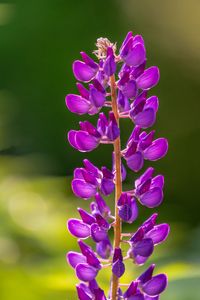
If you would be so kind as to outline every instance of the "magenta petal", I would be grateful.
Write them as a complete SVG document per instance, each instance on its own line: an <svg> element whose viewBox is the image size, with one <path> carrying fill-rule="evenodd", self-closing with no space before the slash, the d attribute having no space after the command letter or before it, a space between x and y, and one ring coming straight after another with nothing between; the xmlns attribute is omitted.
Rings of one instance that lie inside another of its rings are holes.
<svg viewBox="0 0 200 300"><path fill-rule="evenodd" d="M104 64L103 69L106 75L110 77L111 76L116 72L116 67L115 58L113 53L109 53L107 57ZM113 51L112 49L111 52Z"/></svg>
<svg viewBox="0 0 200 300"><path fill-rule="evenodd" d="M101 184L101 192L105 195L110 195L113 191L115 186L113 182L114 181L112 181L109 179L103 178Z"/></svg>
<svg viewBox="0 0 200 300"><path fill-rule="evenodd" d="M140 196L139 200L141 203L142 204L150 208L156 207L160 205L163 199L163 191L159 188L156 187L149 190L149 191L145 193Z"/></svg>
<svg viewBox="0 0 200 300"><path fill-rule="evenodd" d="M96 251L100 257L105 258L103 259L107 259L111 256L112 250L112 246L109 240L107 238L106 240L100 241L100 242L96 244Z"/></svg>
<svg viewBox="0 0 200 300"><path fill-rule="evenodd" d="M127 65L136 67L140 65L145 61L146 57L146 52L144 47L143 44L139 43L137 43L128 54L124 59Z"/></svg>
<svg viewBox="0 0 200 300"><path fill-rule="evenodd" d="M132 211L130 205L126 204L122 205L119 209L119 216L124 222L128 222L130 220L132 213Z"/></svg>
<svg viewBox="0 0 200 300"><path fill-rule="evenodd" d="M75 138L77 147L78 147L78 150L82 152L89 152L96 148L97 147L99 143L99 139L91 135L84 131L77 131Z"/></svg>
<svg viewBox="0 0 200 300"><path fill-rule="evenodd" d="M92 300L93 296L90 290L87 285L86 285L82 283L78 284L80 285L76 285L76 286L78 297L79 300Z"/></svg>
<svg viewBox="0 0 200 300"><path fill-rule="evenodd" d="M136 152L136 153L127 158L127 164L130 169L136 172L140 170L142 168L144 161L143 162L143 157L141 153L142 152Z"/></svg>
<svg viewBox="0 0 200 300"><path fill-rule="evenodd" d="M75 271L76 269L76 274L79 279L86 282L93 280L97 275L98 271L97 269L93 267L86 263L81 263L77 265Z"/></svg>
<svg viewBox="0 0 200 300"><path fill-rule="evenodd" d="M160 187L158 188L163 189L164 183L164 176L162 175L158 175L152 179L151 183L151 187Z"/></svg>
<svg viewBox="0 0 200 300"><path fill-rule="evenodd" d="M81 61L78 60L73 63L73 70L74 76L75 76L77 80L85 82L89 82L95 75L97 71L97 70L92 68L85 63Z"/></svg>
<svg viewBox="0 0 200 300"><path fill-rule="evenodd" d="M130 111L130 115L136 125L140 126L142 128L147 128L152 126L155 122L156 116L155 112L152 108L148 108L144 110L136 115L132 117Z"/></svg>
<svg viewBox="0 0 200 300"><path fill-rule="evenodd" d="M153 66L145 70L144 73L137 78L137 84L138 88L143 90L147 90L151 88L157 84L159 80L160 77L159 70L157 67Z"/></svg>
<svg viewBox="0 0 200 300"><path fill-rule="evenodd" d="M96 107L98 108L103 106L106 99L105 100L105 95L101 92L94 88L91 88L90 93L90 99L95 106Z"/></svg>
<svg viewBox="0 0 200 300"><path fill-rule="evenodd" d="M143 284L149 281L152 277L153 272L155 267L155 264L151 264L153 265L150 265L148 269L147 269L138 277L138 281L142 282L140 283Z"/></svg>
<svg viewBox="0 0 200 300"><path fill-rule="evenodd" d="M81 253L71 251L67 253L66 257L69 264L74 268L78 265L77 264L81 263L85 263L86 261L85 255L84 257Z"/></svg>
<svg viewBox="0 0 200 300"><path fill-rule="evenodd" d="M131 206L131 210L132 212L131 217L128 222L129 223L131 223L137 219L138 215L138 209L137 204L135 198L133 201L132 199Z"/></svg>
<svg viewBox="0 0 200 300"><path fill-rule="evenodd" d="M119 259L115 261L112 266L112 270L113 274L119 278L123 275L125 271L125 267L123 262Z"/></svg>
<svg viewBox="0 0 200 300"><path fill-rule="evenodd" d="M71 112L81 115L87 113L89 109L90 105L90 104L87 100L80 96L78 95L70 94L68 95L67 95L65 100L68 108Z"/></svg>
<svg viewBox="0 0 200 300"><path fill-rule="evenodd" d="M151 179L152 176L154 171L154 168L150 167L135 181L135 186L136 188L140 185L144 183L148 180Z"/></svg>
<svg viewBox="0 0 200 300"><path fill-rule="evenodd" d="M77 131L73 130L70 130L68 133L68 140L71 146L77 149L76 138Z"/></svg>
<svg viewBox="0 0 200 300"><path fill-rule="evenodd" d="M170 229L169 225L165 223L164 224L160 224L156 226L154 226L154 228L148 232L147 232L145 236L148 238L150 238L154 241L153 242L155 245L160 243L164 241L167 237L169 233Z"/></svg>
<svg viewBox="0 0 200 300"><path fill-rule="evenodd" d="M72 189L75 195L84 199L88 199L94 196L95 196L96 192L96 187L93 185L84 181L85 180L79 179L74 179L72 182Z"/></svg>
<svg viewBox="0 0 200 300"><path fill-rule="evenodd" d="M154 296L158 295L164 291L167 285L167 278L165 274L161 274L154 276L154 277L143 285L142 288L145 293L150 296Z"/></svg>
<svg viewBox="0 0 200 300"><path fill-rule="evenodd" d="M134 261L136 265L140 265L141 266L142 265L147 261L148 257L144 257L144 256L137 255L134 259Z"/></svg>
<svg viewBox="0 0 200 300"><path fill-rule="evenodd" d="M106 239L107 237L107 231L103 229L99 226L97 225L99 224L92 224L91 227L91 236L95 242L99 242Z"/></svg>
<svg viewBox="0 0 200 300"><path fill-rule="evenodd" d="M69 232L73 235L79 238L86 238L90 236L90 226L89 226L78 219L69 219L67 225Z"/></svg>
<svg viewBox="0 0 200 300"><path fill-rule="evenodd" d="M79 208L77 209L80 215L83 222L89 225L90 225L96 222L95 218L90 214L86 211L81 208Z"/></svg>
<svg viewBox="0 0 200 300"><path fill-rule="evenodd" d="M132 98L136 96L137 90L136 82L133 80L131 80L123 86L120 87L121 90L124 96L128 98Z"/></svg>
<svg viewBox="0 0 200 300"><path fill-rule="evenodd" d="M157 96L152 96L150 97L146 100L145 109L147 108L151 108L156 112L157 112L159 104L159 101Z"/></svg>
<svg viewBox="0 0 200 300"><path fill-rule="evenodd" d="M151 238L146 238L138 242L134 245L133 246L133 251L135 255L139 255L145 257L149 257L153 252L154 247L153 242Z"/></svg>
<svg viewBox="0 0 200 300"><path fill-rule="evenodd" d="M152 143L149 147L145 149L143 153L144 153L144 158L153 161L155 161L165 156L168 150L168 143L166 139L164 138L159 138L152 142Z"/></svg>

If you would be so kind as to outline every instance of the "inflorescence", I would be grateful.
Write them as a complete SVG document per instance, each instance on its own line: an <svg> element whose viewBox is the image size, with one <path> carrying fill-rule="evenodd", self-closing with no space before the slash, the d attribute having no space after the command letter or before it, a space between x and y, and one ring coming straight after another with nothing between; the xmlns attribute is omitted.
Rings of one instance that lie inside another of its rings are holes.
<svg viewBox="0 0 200 300"><path fill-rule="evenodd" d="M114 148L112 156L112 171L104 166L100 169L87 159L83 159L83 166L74 170L74 177L72 181L72 189L75 195L85 200L92 199L89 212L81 208L77 208L81 219L70 218L67 224L69 232L78 239L80 252L71 251L67 253L67 261L75 271L80 282L76 287L79 300L158 300L167 285L167 278L165 274L153 275L155 264L151 265L137 278L130 283L120 284L119 278L125 273L125 260L129 260L138 265L143 265L153 253L155 246L163 242L169 234L169 224L156 224L158 214L154 213L134 232L122 233L122 222L133 223L138 218L138 208L140 204L149 208L154 208L160 205L163 200L164 177L160 175L155 175L152 167L147 168L141 176L135 180L132 190L124 191L121 186L126 177L126 169L121 160L125 160L127 167L136 173L143 168L145 160L156 161L167 155L168 145L166 138L154 138L155 130L147 132L143 130L154 125L159 104L158 96L148 96L148 91L158 83L160 77L159 70L155 65L146 69L146 52L143 38L139 35L133 36L132 32L129 32L122 44L117 55L116 50L116 44L111 42L106 38L99 38L96 45L98 49L93 52L98 59L97 63L85 53L81 52L82 60L76 60L73 64L73 74L78 81L77 86L79 94L67 94L66 99L66 105L71 112L80 115L87 114L92 115L99 114L96 126L88 121L79 122L80 130L69 130L68 139L71 146L81 152L90 152L102 144L113 144ZM134 124L134 128L125 146L121 150L121 142L119 120L128 117ZM112 273L108 295L99 287L96 278L100 270L110 266ZM115 192L115 212L113 213L104 198L112 193ZM90 238L96 245L95 251L82 240ZM108 233L110 229L114 229L114 238L112 243ZM128 249L126 254L122 249L122 243L126 243ZM108 113L100 112L105 106ZM87 87L79 82L88 83Z"/></svg>

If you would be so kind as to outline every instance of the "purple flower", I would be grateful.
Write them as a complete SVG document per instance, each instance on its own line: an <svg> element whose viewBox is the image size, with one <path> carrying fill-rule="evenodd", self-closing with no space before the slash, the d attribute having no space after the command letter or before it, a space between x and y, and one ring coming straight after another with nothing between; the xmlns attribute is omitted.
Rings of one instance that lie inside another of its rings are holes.
<svg viewBox="0 0 200 300"><path fill-rule="evenodd" d="M136 219L138 215L138 211L137 204L135 198L130 195L131 194L126 193L122 193L119 199L117 205L118 203L119 211L119 215L122 220L128 223L131 223L136 220Z"/></svg>
<svg viewBox="0 0 200 300"><path fill-rule="evenodd" d="M154 168L150 167L135 181L135 195L141 203L141 204L151 208L159 206L162 202L163 198L163 196L164 176L160 175L155 176L157 177L151 177L153 176Z"/></svg>
<svg viewBox="0 0 200 300"><path fill-rule="evenodd" d="M168 224L164 223L163 224L155 225L157 216L157 214L153 214L150 218L143 223L130 239L130 244L131 246L128 252L128 255L133 259L136 264L141 265L145 263L149 256L153 253L154 247L155 246L165 241L169 233L170 228Z"/></svg>
<svg viewBox="0 0 200 300"><path fill-rule="evenodd" d="M103 290L100 288L95 280L93 280L88 283L90 284L80 283L77 285L76 286L77 292L79 299L80 300L93 300L95 297L95 300L106 300L106 298Z"/></svg>
<svg viewBox="0 0 200 300"><path fill-rule="evenodd" d="M99 112L99 111L103 106L106 100L106 94L105 90L101 84L95 78L92 85L91 83L89 86L89 92L82 84L78 83L77 82L77 87L79 91L80 95L72 94L68 94L65 99L66 101L67 108L72 112L81 115L88 113L89 115L93 115Z"/></svg>
<svg viewBox="0 0 200 300"><path fill-rule="evenodd" d="M143 38L141 36L137 35L133 37L132 34L132 32L129 32L126 37L121 47L120 51L120 55L123 60L127 65L136 67L137 66L141 65L146 59L146 50L145 50Z"/></svg>
<svg viewBox="0 0 200 300"><path fill-rule="evenodd" d="M156 113L158 109L158 99L156 96L152 96L147 99L147 94L146 92L142 92L135 100L131 106L131 109L129 113L131 118L135 124L136 125L140 126L142 128L146 128L150 127L154 124L156 117Z"/></svg>
<svg viewBox="0 0 200 300"><path fill-rule="evenodd" d="M124 274L125 270L125 266L123 262L123 258L121 249L119 248L115 248L113 258L112 271L115 276L119 278Z"/></svg>
<svg viewBox="0 0 200 300"><path fill-rule="evenodd" d="M136 281L132 281L128 288L124 294L123 296L125 300L157 300L159 299L159 295L166 289L167 283L167 278L165 274L160 274L152 277L155 266L156 265L152 265L139 277L138 277Z"/></svg>
<svg viewBox="0 0 200 300"><path fill-rule="evenodd" d="M160 159L166 155L168 148L168 143L166 139L165 138L161 138L154 140L153 141L155 131L152 131L149 133L144 132L140 133L141 130L139 126L135 126L135 127L127 143L126 147L127 148L122 151L123 156L125 159L129 168L134 171L136 172L140 170L143 166L144 162L144 158L146 160L155 161Z"/></svg>
<svg viewBox="0 0 200 300"><path fill-rule="evenodd" d="M74 178L72 181L72 189L75 195L82 198L86 200L90 198L95 196L97 192L97 190L100 190L104 195L108 195L112 193L114 189L114 181L113 183L114 176L112 172L105 167L101 167L101 171L88 160L86 158L84 161L83 159L84 168L78 168L74 170Z"/></svg>
<svg viewBox="0 0 200 300"><path fill-rule="evenodd" d="M116 71L116 65L115 58L112 47L108 47L107 52L107 58L106 58L104 63L103 68L104 71L107 76L112 76Z"/></svg>
<svg viewBox="0 0 200 300"><path fill-rule="evenodd" d="M66 257L68 262L75 270L77 277L81 280L85 282L88 282L92 280L97 276L98 272L101 268L101 264L92 248L88 246L88 245L81 241L79 241L79 246L82 253L74 252L72 251L68 252Z"/></svg>
<svg viewBox="0 0 200 300"><path fill-rule="evenodd" d="M157 214L155 213L142 224L135 233L122 233L123 222L132 223L137 219L138 215L137 199L143 205L149 208L159 207L163 200L164 176L158 175L153 177L154 170L151 166L136 180L133 190L124 192L122 183L126 178L127 172L121 161L122 156L131 170L137 172L144 166L144 160L155 161L165 156L168 150L168 141L164 138L154 139L155 131L147 132L141 131L154 125L159 104L157 96L148 96L148 91L158 83L160 76L158 67L154 66L146 68L146 50L142 36L128 32L118 52L116 43L112 43L106 38L99 38L96 43L97 49L93 52L98 59L97 63L85 53L81 51L82 61L76 60L73 64L73 71L76 79L84 84L77 82L78 94L67 94L66 99L66 106L73 113L80 115L86 114L93 115L99 113L98 120L96 126L88 121L80 122L80 129L68 131L68 139L71 146L81 152L90 152L102 144L113 144L114 150L112 157L112 172L105 165L100 169L86 159L83 162L83 167L74 169L74 177L72 181L72 189L75 195L85 200L92 198L89 212L81 208L77 208L81 219L75 218L69 219L67 225L69 232L79 239L78 242L81 252L69 251L67 255L67 261L75 271L80 283L76 285L78 300L104 300L108 299L141 300L159 300L161 294L167 286L167 278L165 274L152 275L155 265L151 265L145 272L136 279L132 281L125 292L120 288L119 279L125 272L124 259L131 260L138 265L143 265L152 254L155 246L161 243L167 238L170 229L168 224L164 223L156 225ZM108 298L98 285L95 279L100 269L112 266L112 276ZM125 149L121 151L121 140L119 126L120 118L128 118L132 120L135 126L127 142ZM115 189L114 216L104 196L109 196ZM127 255L123 257L121 247L123 240L130 246ZM82 241L89 238L95 243L96 251ZM112 245L109 236L109 230L114 227L114 240ZM100 110L104 107L109 108L108 117Z"/></svg>
<svg viewBox="0 0 200 300"><path fill-rule="evenodd" d="M99 68L98 64L93 61L86 53L82 52L81 53L81 54L83 61L84 62L77 60L73 63L73 72L76 79L80 81L87 82L88 82L94 78Z"/></svg>
<svg viewBox="0 0 200 300"><path fill-rule="evenodd" d="M109 119L108 121L106 117L102 112L99 116L99 118L97 124L97 128L94 127L89 121L79 122L80 127L80 131L74 130L70 130L68 134L68 138L70 145L81 152L89 152L93 150L101 143L106 143L113 142L119 135L119 129L113 112L109 112Z"/></svg>
<svg viewBox="0 0 200 300"><path fill-rule="evenodd" d="M91 206L92 214L90 214L86 211L80 208L78 208L78 210L82 220L73 218L74 219L69 219L67 225L69 232L73 235L78 238L83 239L91 237L93 241L97 243L106 240L107 242L108 238L109 240L107 232L110 228L110 226L108 222L93 205Z"/></svg>
<svg viewBox="0 0 200 300"><path fill-rule="evenodd" d="M111 256L113 248L111 243L108 237L106 237L108 238L97 243L96 244L96 251L99 256L104 259L108 259Z"/></svg>

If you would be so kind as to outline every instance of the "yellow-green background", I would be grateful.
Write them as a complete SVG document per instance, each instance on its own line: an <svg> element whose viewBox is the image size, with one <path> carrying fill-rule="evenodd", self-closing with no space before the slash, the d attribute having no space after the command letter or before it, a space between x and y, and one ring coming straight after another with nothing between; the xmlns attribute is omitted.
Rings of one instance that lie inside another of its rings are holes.
<svg viewBox="0 0 200 300"><path fill-rule="evenodd" d="M196 0L170 0L166 1L152 0L109 0L105 1L73 0L18 0L0 2L0 269L0 300L41 300L76 299L74 288L77 281L72 270L65 263L65 253L69 250L76 249L76 240L67 234L66 225L67 218L76 216L76 207L89 204L73 197L70 187L70 181L73 168L80 165L83 158L87 156L97 165L106 164L110 167L111 147L101 146L91 154L83 155L70 148L66 140L67 131L71 128L77 128L79 118L66 110L64 99L65 95L76 91L71 66L73 60L79 58L79 51L83 50L89 53L93 50L96 38L104 36L120 44L128 30L142 34L145 40L148 56L148 65L159 65L161 73L161 79L159 84L152 92L160 97L160 108L156 124L157 136L166 136L169 140L169 152L167 157L161 161L152 164L158 172L162 172L166 178L164 204L157 210L160 214L159 221L171 223L171 233L167 242L157 248L148 263L153 262L157 264L156 272L165 271L169 274L169 288L162 296L162 300L198 300L200 296L200 221L199 172L200 124L199 120L200 104L199 94L200 48L200 2ZM126 275L122 277L123 282L128 282L135 278L144 268L136 268L129 262ZM154 211L140 208L140 219L126 230L133 230ZM110 273L110 269L98 276L101 286L107 289ZM131 122L123 121L122 141L125 141L132 128ZM129 172L126 188L132 185L135 175Z"/></svg>

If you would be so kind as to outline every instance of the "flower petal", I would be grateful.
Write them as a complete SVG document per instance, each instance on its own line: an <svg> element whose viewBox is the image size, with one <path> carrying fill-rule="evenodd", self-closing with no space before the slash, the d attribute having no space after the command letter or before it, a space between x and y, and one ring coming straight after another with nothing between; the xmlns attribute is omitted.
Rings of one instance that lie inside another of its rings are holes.
<svg viewBox="0 0 200 300"><path fill-rule="evenodd" d="M91 225L91 236L95 242L99 242L106 239L107 237L107 231L103 229L99 226L97 226L99 225L95 223Z"/></svg>
<svg viewBox="0 0 200 300"><path fill-rule="evenodd" d="M160 205L163 199L163 192L160 188L154 187L156 188L153 188L148 191L140 196L139 200L141 203L141 204L146 206L150 208L156 207Z"/></svg>
<svg viewBox="0 0 200 300"><path fill-rule="evenodd" d="M112 250L112 246L109 240L108 239L106 240L100 241L100 242L96 244L96 251L101 258L107 259L111 256Z"/></svg>
<svg viewBox="0 0 200 300"><path fill-rule="evenodd" d="M76 137L77 131L73 130L70 130L68 133L68 140L71 146L77 149Z"/></svg>
<svg viewBox="0 0 200 300"><path fill-rule="evenodd" d="M127 164L130 169L136 172L140 170L142 168L144 161L143 162L143 157L141 152L136 152L136 153L127 158Z"/></svg>
<svg viewBox="0 0 200 300"><path fill-rule="evenodd" d="M68 225L68 230L69 230L71 234L79 238L86 238L90 236L90 226L89 226L78 219L69 219L68 222L67 227Z"/></svg>
<svg viewBox="0 0 200 300"><path fill-rule="evenodd" d="M149 257L153 252L154 247L153 242L151 238L146 238L133 245L133 251L136 257L136 255L139 255L145 257Z"/></svg>
<svg viewBox="0 0 200 300"><path fill-rule="evenodd" d="M138 281L142 284L144 284L150 280L151 280L152 276L155 266L155 264L151 264L153 265L149 265L151 266L146 270L138 277Z"/></svg>
<svg viewBox="0 0 200 300"><path fill-rule="evenodd" d="M168 143L166 139L164 138L159 138L152 142L152 143L149 147L145 149L143 153L144 153L144 158L153 161L155 161L165 156L168 150Z"/></svg>
<svg viewBox="0 0 200 300"><path fill-rule="evenodd" d="M77 197L80 197L87 200L88 199L94 196L95 196L96 192L96 187L93 185L84 181L85 180L79 179L74 179L72 182L72 189L74 193Z"/></svg>
<svg viewBox="0 0 200 300"><path fill-rule="evenodd" d="M82 97L78 95L72 94L70 94L65 97L66 105L71 112L81 115L87 113L90 107L90 103L87 100Z"/></svg>
<svg viewBox="0 0 200 300"><path fill-rule="evenodd" d="M76 274L79 279L86 282L93 280L97 275L98 271L97 269L93 267L86 263L81 263L77 265L75 271L76 269Z"/></svg>
<svg viewBox="0 0 200 300"><path fill-rule="evenodd" d="M143 90L147 90L151 88L157 84L159 80L160 77L159 70L156 66L154 66L145 70L144 73L137 78L137 84L138 88Z"/></svg>
<svg viewBox="0 0 200 300"><path fill-rule="evenodd" d="M149 97L146 101L145 108L151 108L156 112L157 112L159 104L159 101L157 96L153 96Z"/></svg>
<svg viewBox="0 0 200 300"><path fill-rule="evenodd" d="M137 90L136 82L133 80L128 81L125 85L120 86L120 88L124 96L130 99L136 96Z"/></svg>
<svg viewBox="0 0 200 300"><path fill-rule="evenodd" d="M80 215L83 222L89 225L90 225L96 222L95 218L90 214L86 211L81 208L79 208L77 209Z"/></svg>
<svg viewBox="0 0 200 300"><path fill-rule="evenodd" d="M127 65L136 67L140 65L145 61L146 57L146 52L143 44L141 43L137 43L129 52L127 56L124 57L124 61L125 61Z"/></svg>
<svg viewBox="0 0 200 300"><path fill-rule="evenodd" d="M167 237L169 233L170 229L169 225L165 223L164 224L160 224L156 226L154 226L154 228L148 232L147 232L145 236L148 238L150 238L154 241L153 242L155 245L160 243L164 241Z"/></svg>
<svg viewBox="0 0 200 300"><path fill-rule="evenodd" d="M167 276L164 274L161 274L154 276L151 280L147 281L142 287L143 291L148 295L150 296L154 296L158 295L164 291L167 285Z"/></svg>
<svg viewBox="0 0 200 300"><path fill-rule="evenodd" d="M113 191L115 186L112 180L104 178L103 177L101 184L101 192L105 195L110 195Z"/></svg>
<svg viewBox="0 0 200 300"><path fill-rule="evenodd" d="M69 264L74 268L78 265L77 264L81 263L85 263L86 261L85 255L84 257L83 254L77 252L69 251L66 256L66 258Z"/></svg>
<svg viewBox="0 0 200 300"><path fill-rule="evenodd" d="M130 205L126 204L122 205L119 209L119 215L122 220L126 222L128 222L130 219L132 215L132 211Z"/></svg>
<svg viewBox="0 0 200 300"><path fill-rule="evenodd" d="M136 115L132 117L130 111L130 116L135 124L141 127L142 128L146 128L150 127L155 123L156 117L155 111L151 108L148 108L144 110Z"/></svg>
<svg viewBox="0 0 200 300"><path fill-rule="evenodd" d="M136 189L139 185L141 185L147 181L147 180L151 179L154 171L154 168L150 167L135 181L135 185Z"/></svg>
<svg viewBox="0 0 200 300"><path fill-rule="evenodd" d="M116 72L116 67L115 58L113 52L113 50L110 46L107 50L107 57L104 63L103 69L106 75L110 77L111 76Z"/></svg>
<svg viewBox="0 0 200 300"><path fill-rule="evenodd" d="M145 257L138 255L134 258L134 263L137 265L141 266L147 261L148 257Z"/></svg>
<svg viewBox="0 0 200 300"><path fill-rule="evenodd" d="M82 152L89 152L93 150L97 147L99 143L99 139L91 135L84 131L77 131L75 138L77 146L77 149Z"/></svg>
<svg viewBox="0 0 200 300"><path fill-rule="evenodd" d="M158 175L152 179L151 183L151 187L160 187L158 188L163 189L164 183L164 176L160 175Z"/></svg>
<svg viewBox="0 0 200 300"><path fill-rule="evenodd" d="M98 108L103 106L106 99L105 100L105 95L101 92L97 90L98 89L92 87L90 90L90 99L91 101L95 106L96 107Z"/></svg>
<svg viewBox="0 0 200 300"><path fill-rule="evenodd" d="M125 295L123 295L125 299L130 297L136 294L137 290L138 282L136 281L132 281L128 288L124 294Z"/></svg>
<svg viewBox="0 0 200 300"><path fill-rule="evenodd" d="M81 61L77 60L73 63L73 71L74 75L77 80L85 82L89 82L95 75L97 71L96 69L92 68L85 63Z"/></svg>
<svg viewBox="0 0 200 300"><path fill-rule="evenodd" d="M100 212L104 218L108 217L111 213L111 211L109 207L106 203L104 199L103 199L99 193L98 192L95 196L95 198L98 208Z"/></svg>
<svg viewBox="0 0 200 300"><path fill-rule="evenodd" d="M123 275L125 271L125 267L123 262L119 259L115 261L112 266L112 270L113 274L119 278Z"/></svg>
<svg viewBox="0 0 200 300"><path fill-rule="evenodd" d="M90 290L87 285L86 285L82 283L78 284L80 285L76 285L77 292L79 300L92 300L93 296Z"/></svg>

